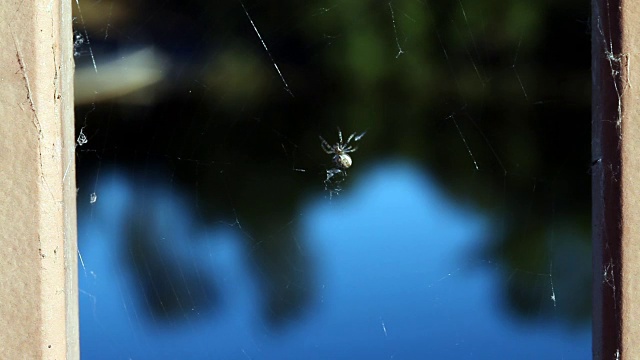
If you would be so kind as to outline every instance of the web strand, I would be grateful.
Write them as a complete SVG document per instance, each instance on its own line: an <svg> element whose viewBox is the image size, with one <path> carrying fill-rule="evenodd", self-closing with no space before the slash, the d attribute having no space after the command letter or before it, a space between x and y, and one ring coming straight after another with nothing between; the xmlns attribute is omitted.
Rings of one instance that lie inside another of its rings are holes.
<svg viewBox="0 0 640 360"><path fill-rule="evenodd" d="M243 2L241 0L240 3L247 17L259 39L262 45L269 57L272 63L280 77L285 87L285 89L293 98L294 95L286 81L282 73L274 59L266 44L257 28L249 14Z"/></svg>
<svg viewBox="0 0 640 360"><path fill-rule="evenodd" d="M392 21L395 37L396 43L398 50L398 52L396 56L396 59L400 57L404 52L401 47L399 41L394 12L391 2L389 2L388 5L390 10Z"/></svg>

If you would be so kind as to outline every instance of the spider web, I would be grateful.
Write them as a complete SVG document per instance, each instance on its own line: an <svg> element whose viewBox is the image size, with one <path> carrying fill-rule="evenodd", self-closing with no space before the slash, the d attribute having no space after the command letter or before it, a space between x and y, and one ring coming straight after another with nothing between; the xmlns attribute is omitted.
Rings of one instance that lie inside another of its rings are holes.
<svg viewBox="0 0 640 360"><path fill-rule="evenodd" d="M76 0L74 43L77 63L76 94L82 354L86 358L454 358L517 358L584 359L590 353L591 273L589 194L589 120L573 125L566 118L590 118L588 7L579 1L539 3L477 1L303 2L134 2ZM322 148L319 136L333 146L338 140L337 128L359 135L348 176Z"/></svg>

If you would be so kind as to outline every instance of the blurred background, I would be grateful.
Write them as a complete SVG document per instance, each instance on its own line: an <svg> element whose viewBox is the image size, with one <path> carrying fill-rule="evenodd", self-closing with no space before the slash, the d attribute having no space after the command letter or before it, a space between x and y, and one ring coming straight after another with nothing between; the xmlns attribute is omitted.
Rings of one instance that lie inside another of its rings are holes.
<svg viewBox="0 0 640 360"><path fill-rule="evenodd" d="M80 277L81 351L85 359L468 359L583 359L591 357L590 132L590 9L584 1L465 0L321 1L168 1L76 0L74 17ZM332 177L333 156L322 151L320 136L335 145L341 128L343 137L364 132L347 173Z"/></svg>

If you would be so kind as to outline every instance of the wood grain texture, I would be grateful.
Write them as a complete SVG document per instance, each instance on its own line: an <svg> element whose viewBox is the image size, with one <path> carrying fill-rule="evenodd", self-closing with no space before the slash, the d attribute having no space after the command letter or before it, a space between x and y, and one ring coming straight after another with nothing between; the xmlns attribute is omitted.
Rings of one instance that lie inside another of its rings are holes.
<svg viewBox="0 0 640 360"><path fill-rule="evenodd" d="M0 349L3 359L75 359L79 358L78 335L78 313L74 145L73 102L73 71L71 13L71 1L40 1L4 0L0 9L0 42L3 50L0 54L0 187L0 274Z"/></svg>

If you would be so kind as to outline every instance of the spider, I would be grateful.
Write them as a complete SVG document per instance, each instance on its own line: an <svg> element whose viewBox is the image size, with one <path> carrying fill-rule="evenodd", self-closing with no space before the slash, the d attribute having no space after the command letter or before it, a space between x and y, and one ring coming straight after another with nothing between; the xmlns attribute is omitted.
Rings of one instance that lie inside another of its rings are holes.
<svg viewBox="0 0 640 360"><path fill-rule="evenodd" d="M350 146L349 144L352 140L355 142L359 141L366 133L366 131L356 136L356 133L352 133L348 138L346 142L343 143L342 131L338 127L339 142L332 146L321 136L320 137L322 149L328 154L334 155L333 157L333 161L336 167L337 172L343 171L349 168L353 162L351 158L348 154L356 151L357 147Z"/></svg>

